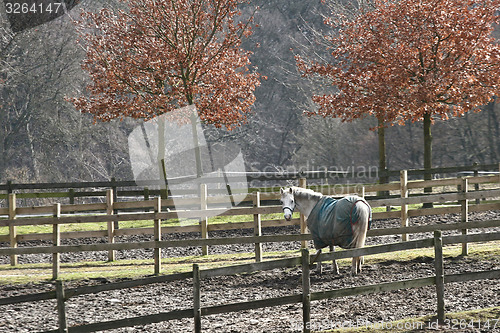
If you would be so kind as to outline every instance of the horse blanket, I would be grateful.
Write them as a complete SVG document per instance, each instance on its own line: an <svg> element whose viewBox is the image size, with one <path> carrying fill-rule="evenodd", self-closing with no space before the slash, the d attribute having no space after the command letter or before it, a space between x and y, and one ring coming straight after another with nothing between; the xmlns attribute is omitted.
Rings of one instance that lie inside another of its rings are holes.
<svg viewBox="0 0 500 333"><path fill-rule="evenodd" d="M324 195L315 206L308 217L307 225L312 235L314 243L316 249L320 249L330 245L337 246L344 248L353 248L353 225L359 220L359 212L356 206L356 202L362 202L370 208L370 212L368 229L370 229L372 218L371 208L365 200L356 196L348 196L338 200Z"/></svg>

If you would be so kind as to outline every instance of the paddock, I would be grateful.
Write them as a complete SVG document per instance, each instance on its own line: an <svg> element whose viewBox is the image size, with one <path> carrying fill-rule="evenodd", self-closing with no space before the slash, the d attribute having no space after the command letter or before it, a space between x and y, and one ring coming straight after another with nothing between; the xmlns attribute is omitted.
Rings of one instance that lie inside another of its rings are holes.
<svg viewBox="0 0 500 333"><path fill-rule="evenodd" d="M408 261L370 261L373 256L367 256L365 270L360 276L350 277L348 266L341 266L341 276L333 276L328 268L323 275L310 274L311 311L310 328L315 331L352 325L389 325L393 320L436 314L436 289L434 285L435 267L433 251L418 256ZM200 308L214 308L201 317L202 332L219 332L222 328L235 331L261 332L266 331L297 332L302 331L302 271L298 259L276 264L290 267L269 269L272 261L265 261L241 267L209 271L201 270L200 291ZM172 315L182 315L188 318L134 326L136 331L161 332L169 331L190 332L194 331L193 312L193 284L192 271L168 280L167 276L159 276L162 282L124 280L118 281L95 280L65 283L66 297L66 319L69 326L87 325L110 321L128 325L134 321L126 318L140 317L144 320L153 322ZM446 247L444 260L445 274L454 276L451 281L460 280L457 274L492 271L493 279L445 283L445 312L460 311L499 306L497 297L500 260L476 260L475 243L471 245L471 256L461 258L461 246ZM12 322L41 331L49 331L57 326L56 299L2 306L7 316L4 322ZM382 285L383 292L357 296L343 296L332 299L318 300L324 291L344 289L352 293L354 288L375 284ZM19 294L20 289L24 295L42 291L53 291L53 284L19 286L2 286L2 294L9 295ZM415 248L414 242L433 242L423 235L423 239L404 243L391 243L397 248L404 244L411 244L406 248ZM238 312L230 311L241 302L246 302L249 309ZM471 234L466 237L494 235L494 228L492 233ZM125 328L109 330L113 332L125 332L135 330ZM270 306L282 302L290 302L284 305ZM217 313L228 309L231 313ZM414 321L412 325L420 325L420 321ZM395 282L401 286L390 287ZM26 311L33 316L22 315ZM240 272L236 276L230 272ZM372 244L380 241L372 240Z"/></svg>
<svg viewBox="0 0 500 333"><path fill-rule="evenodd" d="M340 276L332 276L327 268L324 275L310 275L310 286L304 285L300 254L274 265L272 260L261 256L276 247L298 251L302 243L310 241L310 234L297 232L302 219L294 219L292 225L287 226L278 221L262 221L260 215L281 207L260 207L257 200L253 207L236 209L238 213L253 214L254 222L245 222L237 228L225 226L206 230L206 237L184 240L190 234L178 233L180 229L161 234L161 240L155 238L155 228L139 233L122 229L113 231L113 243L109 238L109 229L93 233L88 240L80 233L78 238L62 237L56 226L51 234L41 235L9 235L0 251L6 265L15 254L17 268L22 272L24 258L41 262L53 262L52 273L58 278L64 262L83 259L73 254L85 253L85 260L103 260L114 250L118 256L160 258L174 248L188 246L185 253L177 249L176 255L203 255L205 245L212 251L228 251L255 252L255 263L242 268L226 268L218 273L206 273L201 267L199 282L192 270L174 278L161 274L161 260L155 261L150 270L161 279L176 281L142 284L138 281L98 279L60 284L56 294L53 283L2 286L1 306L6 315L0 325L13 332L17 326L37 331L52 331L64 321L71 332L89 332L106 327L115 332L142 330L153 332L175 331L192 332L197 325L203 332L234 331L260 332L267 331L303 331L304 305L309 298L309 328L313 331L335 328L340 325L386 324L404 318L438 314L438 299L444 300L444 312L451 312L498 306L499 258L480 260L474 254L476 241L490 241L498 247L499 216L497 203L493 201L471 205L471 199L497 197L497 190L436 194L426 200L449 202L459 200L458 204L433 209L430 213L438 211L443 214L427 216L417 209L412 213L402 207L422 198L406 198L403 191L400 198L380 199L377 204L402 205L401 210L379 213L367 241L368 248L355 251L367 251L365 271L358 277L350 277L342 266ZM385 251L406 248L433 247L432 231L443 230L445 238L453 235L456 245L444 256L443 299L435 285L441 275L436 269L436 253L420 255L410 260L371 261L369 253L379 246L386 246ZM10 226L34 223L57 226L76 219L57 216L57 210L54 217L9 219L0 222ZM108 214L76 218L81 221L91 219L112 222L125 214L111 214L121 203L107 203L96 208L107 209ZM138 213L158 221L168 215L158 212ZM200 226L192 226L190 231L200 237ZM402 235L410 236L411 242L400 242ZM349 256L349 251L340 251L336 256ZM27 297L38 302L16 302ZM40 292L45 292L47 300L41 300ZM150 201L137 206L149 208ZM325 253L322 259L326 262L331 254ZM193 216L204 215L202 211L193 212ZM359 290L363 295L353 297ZM64 209L78 209L73 205ZM466 250L469 256L461 256ZM411 225L407 224L411 214ZM17 208L8 211L18 212Z"/></svg>

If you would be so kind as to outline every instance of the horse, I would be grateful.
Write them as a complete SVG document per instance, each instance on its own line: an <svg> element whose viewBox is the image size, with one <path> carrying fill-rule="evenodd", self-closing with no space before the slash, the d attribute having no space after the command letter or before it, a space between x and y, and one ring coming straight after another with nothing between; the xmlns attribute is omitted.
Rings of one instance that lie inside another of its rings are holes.
<svg viewBox="0 0 500 333"><path fill-rule="evenodd" d="M318 258L323 248L329 246L331 251L334 251L334 246L339 246L346 249L355 248L360 248L365 245L366 233L370 226L372 218L371 206L362 198L358 196L348 196L338 200L333 198L311 190L298 187L280 188L282 207L285 219L290 220L295 209L301 212L307 220L307 225L312 235L315 247L318 251L314 260ZM355 275L361 272L362 257L353 257L351 273ZM333 260L334 273L338 274L338 267L336 261ZM321 262L318 261L318 272L321 273Z"/></svg>

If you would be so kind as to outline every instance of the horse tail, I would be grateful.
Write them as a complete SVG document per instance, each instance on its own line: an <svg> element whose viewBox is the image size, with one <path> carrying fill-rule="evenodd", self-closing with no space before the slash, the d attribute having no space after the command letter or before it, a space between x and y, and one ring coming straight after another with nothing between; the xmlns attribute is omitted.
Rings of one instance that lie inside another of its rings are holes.
<svg viewBox="0 0 500 333"><path fill-rule="evenodd" d="M358 219L355 224L351 224L353 235L353 240L350 247L359 248L364 247L366 238L366 233L369 228L371 220L371 208L367 202L363 200L358 200L355 205L357 211ZM351 271L353 275L357 274L361 272L361 267L364 260L362 256L357 257L353 257L352 262L352 267Z"/></svg>
<svg viewBox="0 0 500 333"><path fill-rule="evenodd" d="M364 247L366 239L366 234L369 227L371 216L371 208L364 200L360 200L355 203L357 214L359 219L352 224L353 239L350 248L359 248Z"/></svg>

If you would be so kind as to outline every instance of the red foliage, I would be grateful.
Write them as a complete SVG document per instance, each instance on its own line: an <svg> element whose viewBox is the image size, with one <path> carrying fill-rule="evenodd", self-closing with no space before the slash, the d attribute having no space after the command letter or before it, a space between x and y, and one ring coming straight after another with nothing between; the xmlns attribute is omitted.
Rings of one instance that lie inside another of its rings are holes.
<svg viewBox="0 0 500 333"><path fill-rule="evenodd" d="M382 119L387 123L403 123L407 120L418 121L426 114L436 115L442 119L463 114L489 102L494 95L498 93L500 85L500 46L491 35L495 24L499 22L500 0L373 0L374 9L360 14L353 20L343 25L335 37L326 37L331 44L333 60L329 63L312 62L298 56L296 58L299 70L305 75L318 75L327 78L337 89L337 93L313 96L313 100L319 107L319 111L310 114L338 117L345 121L372 115Z"/></svg>
<svg viewBox="0 0 500 333"><path fill-rule="evenodd" d="M250 71L249 53L240 48L242 38L251 34L252 18L245 22L235 22L236 17L241 14L236 7L244 0L161 0L122 0L129 5L129 11L112 11L106 8L97 13L85 12L78 24L87 54L83 67L90 75L92 82L87 88L88 95L71 99L79 111L93 114L95 119L106 121L116 118L128 117L150 119L180 107L195 104L202 121L220 126L233 127L246 120L246 116L255 100L254 91L260 83L260 74Z"/></svg>

